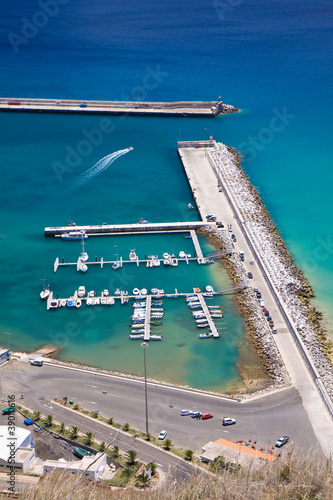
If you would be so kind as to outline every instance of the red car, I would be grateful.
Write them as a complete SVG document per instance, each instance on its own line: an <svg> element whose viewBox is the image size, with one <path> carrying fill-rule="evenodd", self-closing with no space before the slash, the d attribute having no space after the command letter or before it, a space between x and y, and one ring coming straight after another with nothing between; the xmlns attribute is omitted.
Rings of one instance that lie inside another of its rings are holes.
<svg viewBox="0 0 333 500"><path fill-rule="evenodd" d="M270 320L269 325L272 329L274 327L274 323L275 322L271 321Z"/></svg>
<svg viewBox="0 0 333 500"><path fill-rule="evenodd" d="M204 420L213 418L213 414L209 413L204 413L201 418L203 419L201 420Z"/></svg>

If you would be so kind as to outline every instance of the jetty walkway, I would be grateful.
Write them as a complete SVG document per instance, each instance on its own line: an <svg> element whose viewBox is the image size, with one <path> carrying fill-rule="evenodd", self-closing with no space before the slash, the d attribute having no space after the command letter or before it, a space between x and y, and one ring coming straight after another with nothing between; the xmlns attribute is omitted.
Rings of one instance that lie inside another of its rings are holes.
<svg viewBox="0 0 333 500"><path fill-rule="evenodd" d="M121 101L72 100L57 99L19 98L14 98L0 97L0 111L52 113L100 114L107 115L139 115L185 117L189 116L208 117L215 117L222 114L235 112L239 110L233 106L223 103L220 99L217 101L193 101L159 102Z"/></svg>
<svg viewBox="0 0 333 500"><path fill-rule="evenodd" d="M238 196L235 190L242 179L235 179L235 173L231 169L229 163L234 161L225 146L214 142L210 148L196 148L193 140L190 144L178 143L178 152L190 185L193 195L202 218L209 213L214 214L218 219L223 221L225 227L213 231L225 235L229 233L229 226L236 238L237 243L233 243L235 250L244 252L245 258L244 266L253 272L253 279L248 281L248 287L251 283L260 290L266 307L273 318L278 334L271 337L271 341L276 343L286 367L303 400L303 404L322 449L327 457L333 455L333 440L332 403L323 385L321 378L300 338L297 328L289 312L286 308L275 283L276 277L271 276L274 271L274 265L271 261L272 273L266 266L265 247L258 247L257 235L255 231L248 230L248 221L244 216L244 209L241 205L244 194ZM231 189L231 183L234 178L236 184L235 189ZM248 218L254 220L252 212Z"/></svg>
<svg viewBox="0 0 333 500"><path fill-rule="evenodd" d="M142 233L146 234L153 233L180 232L185 232L198 229L208 224L212 224L215 225L215 223L208 223L204 221L192 221L188 222L175 222L153 223L144 223L126 224L112 225L105 223L101 225L75 225L52 227L45 227L44 232L45 237L59 237L64 234L74 232L83 231L89 236L112 235L121 233L126 234L138 234Z"/></svg>

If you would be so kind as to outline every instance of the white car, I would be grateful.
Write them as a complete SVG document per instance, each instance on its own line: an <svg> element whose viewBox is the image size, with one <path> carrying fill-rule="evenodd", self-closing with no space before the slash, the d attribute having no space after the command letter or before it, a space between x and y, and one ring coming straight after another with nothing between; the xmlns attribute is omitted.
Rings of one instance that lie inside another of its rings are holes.
<svg viewBox="0 0 333 500"><path fill-rule="evenodd" d="M223 417L222 421L222 425L224 426L236 424L236 420L232 418L227 417Z"/></svg>
<svg viewBox="0 0 333 500"><path fill-rule="evenodd" d="M167 431L163 430L162 430L159 435L158 438L158 439L162 440L165 439L166 435L167 435Z"/></svg>
<svg viewBox="0 0 333 500"><path fill-rule="evenodd" d="M192 414L193 413L192 411L187 409L183 409L182 411L181 409L180 415L183 416L188 416Z"/></svg>

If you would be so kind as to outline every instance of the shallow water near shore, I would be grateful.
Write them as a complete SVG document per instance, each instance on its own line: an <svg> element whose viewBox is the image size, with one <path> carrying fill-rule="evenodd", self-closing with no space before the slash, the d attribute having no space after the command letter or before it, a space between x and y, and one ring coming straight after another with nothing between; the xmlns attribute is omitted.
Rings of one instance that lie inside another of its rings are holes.
<svg viewBox="0 0 333 500"><path fill-rule="evenodd" d="M327 1L286 2L241 4L221 17L213 5L203 7L199 0L192 1L191 8L168 1L158 6L151 2L99 2L94 11L82 2L70 2L16 54L8 42L7 31L21 32L22 16L32 18L37 6L23 1L7 6L2 34L1 63L6 70L0 83L0 96L121 99L123 95L146 100L215 99L222 94L222 100L243 109L240 113L214 119L131 117L112 117L113 132L104 135L101 143L66 164L67 151L80 151L86 132L100 128L100 116L12 114L0 113L2 136L1 173L2 177L0 247L2 301L0 325L2 345L8 342L17 350L28 350L44 344L57 343L62 347L60 358L131 373L142 373L142 355L139 344L128 340L128 307L117 305L112 310L92 309L47 311L38 297L42 267L50 285L61 296L70 295L81 283L98 291L109 286L162 286L167 291L208 284L221 288L229 286L228 277L216 262L213 266L181 265L176 269L151 269L126 267L125 276L111 272L111 268L90 268L86 276L81 276L72 268L60 269L54 275L53 263L56 256L75 261L80 251L78 243L44 238L43 227L65 224L71 219L83 224L134 222L143 217L153 222L195 220L198 214L186 208L192 197L176 151L177 140L208 139L211 133L215 139L238 149L244 156L243 167L251 179L298 264L304 271L316 293L316 304L325 311L328 328L333 323L331 310L333 269L329 239L333 209L331 193L333 171L331 167L332 89L330 70L332 63L332 22ZM198 341L190 314L180 301L165 300L164 340L149 346L149 376L174 382L220 390L241 385L236 363L240 361L239 345L246 346L243 320L238 316L232 296L220 298L229 334L214 342ZM192 253L190 241L173 236L87 239L86 249L91 258L113 258L116 250L125 258L132 247L140 254L186 251ZM68 196L66 192L74 179L106 155L130 146L135 149L117 160L102 174ZM158 76L150 90L137 88L152 68ZM273 131L271 124L277 111L284 116Z"/></svg>

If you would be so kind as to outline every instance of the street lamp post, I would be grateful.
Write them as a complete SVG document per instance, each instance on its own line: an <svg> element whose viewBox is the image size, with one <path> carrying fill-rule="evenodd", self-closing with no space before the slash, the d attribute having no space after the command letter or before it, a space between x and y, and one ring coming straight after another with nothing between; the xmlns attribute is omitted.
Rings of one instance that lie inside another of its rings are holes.
<svg viewBox="0 0 333 500"><path fill-rule="evenodd" d="M144 351L144 368L145 386L145 402L146 420L146 436L148 433L148 409L147 390L147 386L146 367L146 355L145 351L148 346L148 342L144 342L140 344Z"/></svg>

